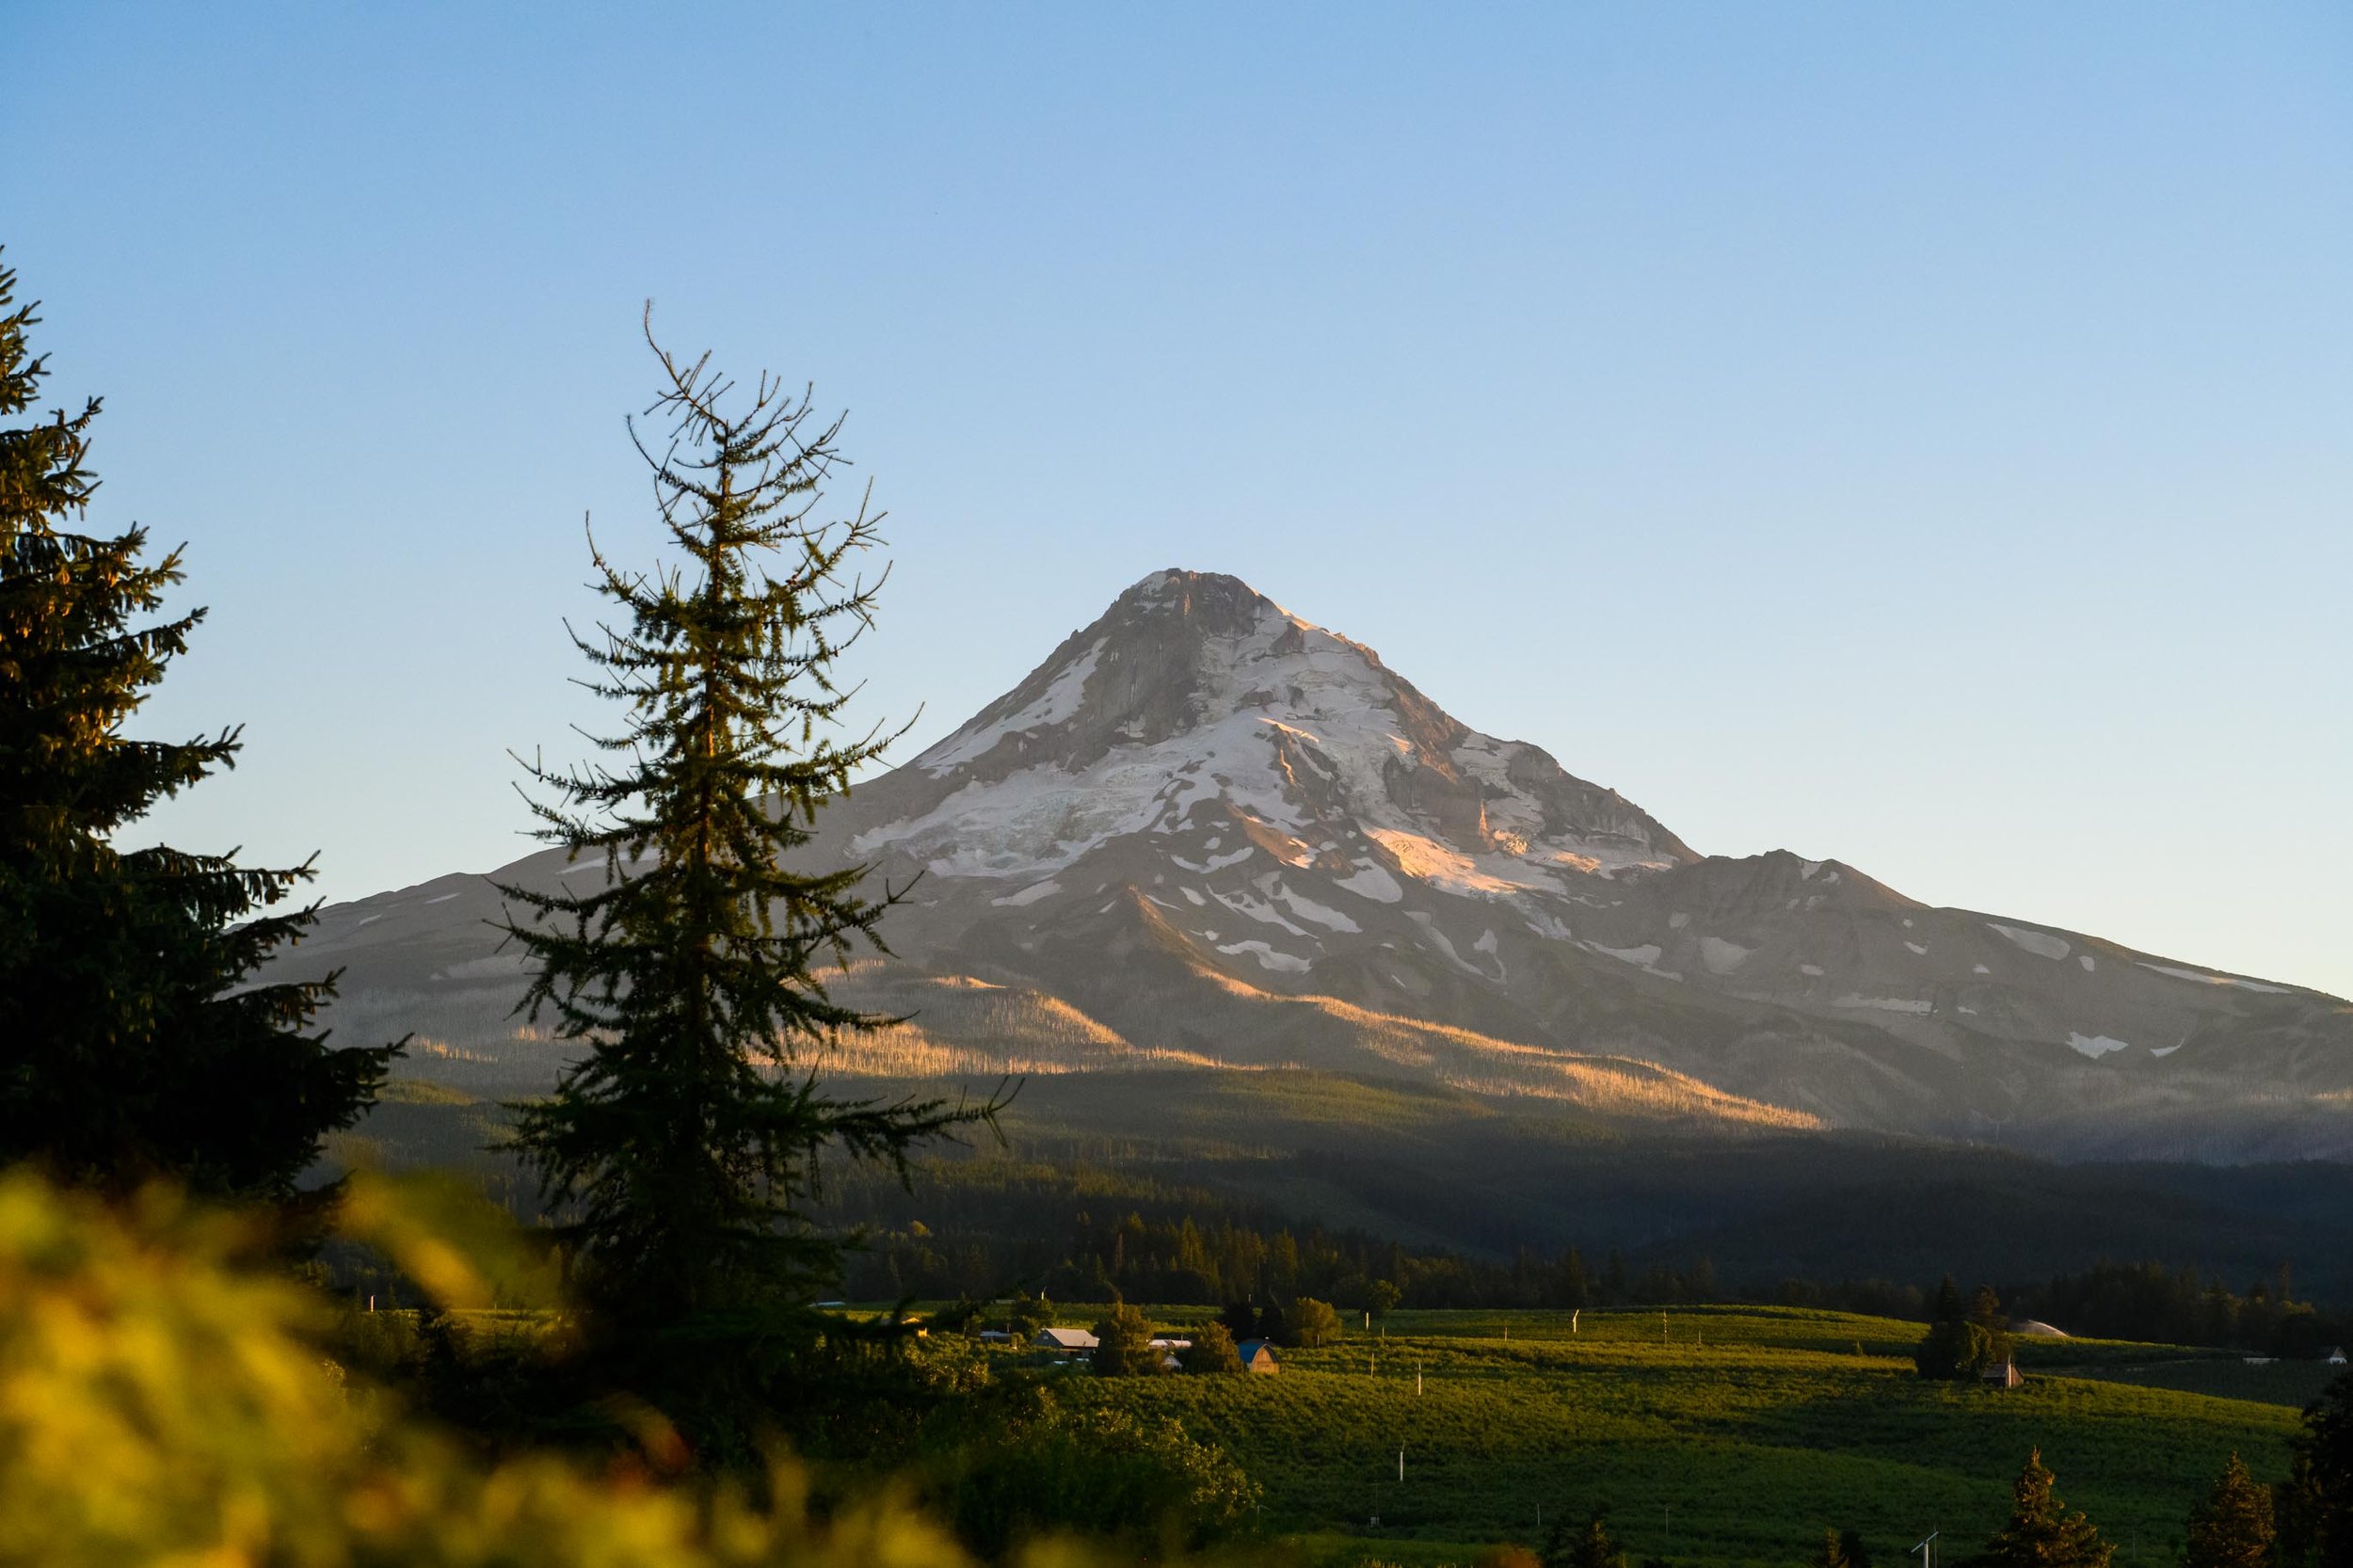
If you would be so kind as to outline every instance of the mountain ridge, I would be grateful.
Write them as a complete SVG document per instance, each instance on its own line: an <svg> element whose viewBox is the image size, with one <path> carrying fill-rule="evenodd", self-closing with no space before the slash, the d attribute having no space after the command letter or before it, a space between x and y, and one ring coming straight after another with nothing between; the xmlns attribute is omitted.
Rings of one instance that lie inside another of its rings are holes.
<svg viewBox="0 0 2353 1568"><path fill-rule="evenodd" d="M2353 1154L2353 1007L2320 993L2163 958L2037 921L1922 904L1837 859L1704 856L1622 793L1573 776L1541 746L1472 731L1364 646L1294 615L1236 577L1170 568L1137 582L1006 693L903 766L861 783L820 817L812 862L860 862L910 894L885 930L899 957L845 978L845 994L897 1010L964 981L1039 998L1031 1032L1059 1041L1059 1006L1144 1059L1247 1067L1278 1063L1415 1076L1499 1096L1566 1096L1636 1061L1680 1082L1694 1125L1839 1127L1998 1140L2069 1154L2186 1152L2221 1159ZM484 889L462 882L422 899L388 895L327 911L320 943L353 967L351 1019L456 1007L460 1051L516 1055L492 1034L485 1005L520 980L462 920L485 918ZM1087 1070L1084 1048L1022 1048L1017 1027L918 1024L948 1059ZM498 873L510 881L594 873L542 854ZM1657 1113L1623 1076L1614 1082L1626 1115Z"/></svg>

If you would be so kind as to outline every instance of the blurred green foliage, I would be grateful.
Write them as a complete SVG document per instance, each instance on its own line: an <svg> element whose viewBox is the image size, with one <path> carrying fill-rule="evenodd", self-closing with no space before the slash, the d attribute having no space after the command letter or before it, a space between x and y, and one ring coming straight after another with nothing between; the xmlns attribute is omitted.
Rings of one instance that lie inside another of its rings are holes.
<svg viewBox="0 0 2353 1568"><path fill-rule="evenodd" d="M961 1568L972 1559L948 1529L899 1493L812 1510L808 1472L781 1457L752 1475L716 1480L683 1470L683 1453L652 1411L638 1413L635 1442L596 1460L532 1450L494 1459L408 1410L381 1388L323 1354L334 1315L326 1302L265 1260L264 1233L247 1220L153 1190L118 1207L19 1172L0 1177L0 1565L82 1568L168 1563L214 1568L699 1568L763 1564ZM1026 1437L1002 1447L994 1480L976 1473L960 1505L979 1514L993 1485L995 1531L1008 1544L1035 1535L1021 1560L1040 1566L1095 1560L1089 1548L1042 1534L1061 1521L1037 1490L1056 1483L1058 1448L1085 1457L1103 1480L1092 1512L1106 1520L1206 1516L1145 1505L1201 1495L1230 1517L1248 1501L1231 1469L1167 1420L1107 1412L1033 1421ZM450 1302L488 1301L530 1277L526 1259L451 1240L448 1194L360 1183L350 1222Z"/></svg>

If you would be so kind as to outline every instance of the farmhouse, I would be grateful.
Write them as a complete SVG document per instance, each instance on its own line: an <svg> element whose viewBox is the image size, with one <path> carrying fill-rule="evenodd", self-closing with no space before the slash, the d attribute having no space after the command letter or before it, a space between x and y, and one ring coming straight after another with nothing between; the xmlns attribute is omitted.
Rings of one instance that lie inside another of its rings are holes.
<svg viewBox="0 0 2353 1568"><path fill-rule="evenodd" d="M2024 1381L2012 1359L2006 1359L2004 1363L1988 1367L1981 1375L1981 1381L1988 1385L2007 1389L2019 1387Z"/></svg>
<svg viewBox="0 0 2353 1568"><path fill-rule="evenodd" d="M1260 1338L1242 1340L1236 1346L1243 1369L1253 1374L1275 1374L1280 1369L1273 1347L1270 1341Z"/></svg>
<svg viewBox="0 0 2353 1568"><path fill-rule="evenodd" d="M1048 1327L1039 1330L1032 1342L1040 1348L1057 1351L1065 1353L1091 1352L1098 1347L1098 1340L1094 1334L1080 1329Z"/></svg>

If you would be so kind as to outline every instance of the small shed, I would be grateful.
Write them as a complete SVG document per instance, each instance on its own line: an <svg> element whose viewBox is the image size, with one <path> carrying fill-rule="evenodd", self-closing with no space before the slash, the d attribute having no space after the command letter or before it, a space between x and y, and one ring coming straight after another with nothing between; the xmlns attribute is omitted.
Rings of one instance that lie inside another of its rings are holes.
<svg viewBox="0 0 2353 1568"><path fill-rule="evenodd" d="M1090 1332L1080 1329L1054 1327L1047 1327L1039 1330L1032 1342L1038 1347L1066 1353L1090 1352L1098 1348L1098 1339Z"/></svg>
<svg viewBox="0 0 2353 1568"><path fill-rule="evenodd" d="M1255 1338L1241 1341L1236 1346L1243 1370L1256 1374L1274 1374L1279 1372L1279 1364L1272 1342L1262 1338Z"/></svg>
<svg viewBox="0 0 2353 1568"><path fill-rule="evenodd" d="M1987 1385L2005 1389L2015 1388L2021 1385L2024 1380L2013 1360L2006 1358L2003 1363L1988 1367L1981 1375L1981 1381Z"/></svg>
<svg viewBox="0 0 2353 1568"><path fill-rule="evenodd" d="M2342 1347L2330 1349L2324 1357L2325 1362L2329 1365L2343 1366L2347 1364L2347 1353Z"/></svg>

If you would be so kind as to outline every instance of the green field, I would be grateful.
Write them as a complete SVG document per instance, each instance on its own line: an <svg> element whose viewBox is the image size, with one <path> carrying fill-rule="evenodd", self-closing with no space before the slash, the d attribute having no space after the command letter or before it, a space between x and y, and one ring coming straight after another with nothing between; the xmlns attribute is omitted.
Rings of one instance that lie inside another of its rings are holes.
<svg viewBox="0 0 2353 1568"><path fill-rule="evenodd" d="M1897 1568L1913 1544L1936 1528L1955 1561L1974 1554L2005 1514L2009 1485L2030 1448L2041 1447L2071 1505L2086 1510L2119 1548L2119 1568L2171 1561L2189 1504L2233 1449L2265 1480L2281 1476L2297 1410L2248 1397L2238 1362L2159 1347L2037 1346L2034 1354L2094 1360L2098 1378L2035 1372L2014 1392L1924 1384L1904 1358L1918 1324L1802 1310L1685 1308L1583 1314L1572 1337L1566 1313L1396 1313L1384 1341L1356 1331L1337 1349L1289 1352L1273 1378L1063 1379L1067 1397L1168 1414L1225 1448L1264 1487L1266 1526L1306 1544L1319 1560L1464 1561L1498 1540L1534 1541L1538 1519L1606 1505L1635 1562L1795 1564L1833 1528L1859 1529L1881 1568ZM2216 1382L2212 1392L2143 1385L2166 1374Z"/></svg>

